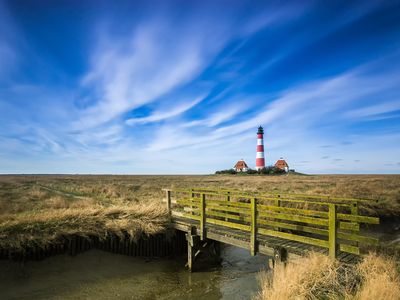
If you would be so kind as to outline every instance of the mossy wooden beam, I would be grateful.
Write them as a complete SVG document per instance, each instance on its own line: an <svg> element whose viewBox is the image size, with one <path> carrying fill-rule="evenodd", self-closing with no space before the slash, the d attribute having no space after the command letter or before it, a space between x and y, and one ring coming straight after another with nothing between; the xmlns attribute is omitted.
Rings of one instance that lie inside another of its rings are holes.
<svg viewBox="0 0 400 300"><path fill-rule="evenodd" d="M358 247L344 244L341 244L339 247L340 251L353 254L358 255L360 255L360 251Z"/></svg>
<svg viewBox="0 0 400 300"><path fill-rule="evenodd" d="M245 203L229 200L231 201L217 200L213 200L207 199L207 203L211 205L216 205L230 207L236 207L250 209L250 203Z"/></svg>
<svg viewBox="0 0 400 300"><path fill-rule="evenodd" d="M343 230L358 231L360 231L360 225L358 223L350 222L346 222L340 221L339 224L339 228Z"/></svg>
<svg viewBox="0 0 400 300"><path fill-rule="evenodd" d="M201 195L200 218L200 236L201 240L205 240L206 236L206 196L203 192Z"/></svg>
<svg viewBox="0 0 400 300"><path fill-rule="evenodd" d="M306 215L316 217L328 218L328 213L323 211L310 210L297 208L293 208L280 206L260 205L258 206L264 211L269 211L291 213L301 215ZM281 200L276 201L280 204Z"/></svg>
<svg viewBox="0 0 400 300"><path fill-rule="evenodd" d="M276 237L280 238L294 241L312 245L321 247L325 248L329 248L329 244L328 241L315 238L308 237L296 235L294 234L272 230L267 229L259 228L258 233L263 235Z"/></svg>
<svg viewBox="0 0 400 300"><path fill-rule="evenodd" d="M375 224L379 224L379 218L375 217L362 216L358 215L352 215L348 214L338 213L336 217L340 220L356 222L362 223Z"/></svg>
<svg viewBox="0 0 400 300"><path fill-rule="evenodd" d="M230 228L242 230L248 232L252 231L251 230L251 226L247 225L239 224L237 223L227 222L220 220L209 218L207 218L207 223L224 226Z"/></svg>
<svg viewBox="0 0 400 300"><path fill-rule="evenodd" d="M213 203L207 203L207 207L217 210L222 211L233 212L250 215L250 206L249 209L240 208L234 207L230 207L217 205Z"/></svg>
<svg viewBox="0 0 400 300"><path fill-rule="evenodd" d="M250 222L250 218L248 216L240 215L234 215L230 213L226 212L222 212L214 211L213 208L207 207L206 210L206 215L209 216L213 216L225 218L225 221L233 220Z"/></svg>
<svg viewBox="0 0 400 300"><path fill-rule="evenodd" d="M278 229L274 229L278 231L279 231L279 229L286 229L305 232L310 233L326 236L328 236L328 230L314 227L306 226L307 225L293 224L280 222L260 219L259 218L257 222L261 225L265 225L273 227Z"/></svg>
<svg viewBox="0 0 400 300"><path fill-rule="evenodd" d="M280 219L285 220L299 222L310 224L326 226L328 225L328 220L326 219L302 216L292 214L288 214L278 213L267 211L259 211L259 216L260 216L268 218Z"/></svg>
<svg viewBox="0 0 400 300"><path fill-rule="evenodd" d="M356 234L352 234L348 233L338 232L337 234L337 238L345 240L353 241L358 242L369 245L373 245L377 246L379 244L379 240L375 238L364 236Z"/></svg>
<svg viewBox="0 0 400 300"><path fill-rule="evenodd" d="M330 204L329 207L329 229L328 227L329 233L329 256L334 259L336 258L337 254L337 220L336 205L334 204Z"/></svg>
<svg viewBox="0 0 400 300"><path fill-rule="evenodd" d="M251 201L251 226L250 245L250 252L252 256L255 256L257 251L257 202L256 198L252 198Z"/></svg>

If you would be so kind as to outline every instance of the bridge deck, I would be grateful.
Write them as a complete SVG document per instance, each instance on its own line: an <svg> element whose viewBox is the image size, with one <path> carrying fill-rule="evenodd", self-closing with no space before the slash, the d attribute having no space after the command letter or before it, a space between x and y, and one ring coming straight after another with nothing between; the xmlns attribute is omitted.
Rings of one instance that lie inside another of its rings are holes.
<svg viewBox="0 0 400 300"><path fill-rule="evenodd" d="M310 251L322 253L328 255L328 249L275 237L259 235L257 240L258 242L259 253L265 255L274 256L276 249L283 248L288 252L289 259L296 258L305 254ZM212 224L207 224L206 233L207 238L213 240L245 249L250 251L250 239L247 233L240 230ZM200 234L200 222L198 221L185 218L180 218L174 217L172 224L175 229L187 232L193 227L195 228L195 234ZM338 260L345 263L354 263L360 260L359 256L350 253L340 252L337 257Z"/></svg>

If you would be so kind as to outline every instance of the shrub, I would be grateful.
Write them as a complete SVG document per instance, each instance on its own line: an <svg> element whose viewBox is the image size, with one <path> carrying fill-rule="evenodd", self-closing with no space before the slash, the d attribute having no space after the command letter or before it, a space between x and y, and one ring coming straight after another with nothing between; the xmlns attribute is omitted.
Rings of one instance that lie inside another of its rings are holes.
<svg viewBox="0 0 400 300"><path fill-rule="evenodd" d="M233 168L231 169L216 171L215 174L237 174L236 170L234 170Z"/></svg>
<svg viewBox="0 0 400 300"><path fill-rule="evenodd" d="M258 172L259 171L250 168L245 172L248 174L257 174Z"/></svg>

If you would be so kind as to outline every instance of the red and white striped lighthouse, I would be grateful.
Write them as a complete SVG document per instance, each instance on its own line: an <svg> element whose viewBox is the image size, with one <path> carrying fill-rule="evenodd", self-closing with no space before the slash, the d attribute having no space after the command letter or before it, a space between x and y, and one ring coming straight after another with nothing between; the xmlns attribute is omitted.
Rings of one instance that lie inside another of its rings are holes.
<svg viewBox="0 0 400 300"><path fill-rule="evenodd" d="M256 170L259 170L265 167L264 147L263 138L263 134L264 132L262 127L261 126L258 128L257 137L257 143L256 162Z"/></svg>

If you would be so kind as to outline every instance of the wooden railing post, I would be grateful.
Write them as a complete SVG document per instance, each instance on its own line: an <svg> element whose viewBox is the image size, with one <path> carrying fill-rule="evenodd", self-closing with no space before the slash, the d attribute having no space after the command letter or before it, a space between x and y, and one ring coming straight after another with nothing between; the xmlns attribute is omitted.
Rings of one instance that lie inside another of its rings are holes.
<svg viewBox="0 0 400 300"><path fill-rule="evenodd" d="M357 202L353 202L351 205L351 214L356 215L358 215L358 204Z"/></svg>
<svg viewBox="0 0 400 300"><path fill-rule="evenodd" d="M352 216L353 215L357 215L359 214L358 203L359 202L355 202L351 203L351 208L350 208ZM359 243L357 242L355 242L355 246L358 247L359 247ZM355 224L359 230L359 223L355 223Z"/></svg>
<svg viewBox="0 0 400 300"><path fill-rule="evenodd" d="M281 205L281 200L279 199L275 199L275 206L280 207ZM277 231L281 231L282 230L278 227L275 227L273 228ZM280 195L278 195L278 198L280 198Z"/></svg>
<svg viewBox="0 0 400 300"><path fill-rule="evenodd" d="M328 212L329 220L329 256L334 259L337 257L337 246L338 248L337 241L337 224L336 205L334 204L329 204L329 214Z"/></svg>
<svg viewBox="0 0 400 300"><path fill-rule="evenodd" d="M251 227L250 246L250 252L252 256L255 256L257 251L257 202L256 198L251 198Z"/></svg>
<svg viewBox="0 0 400 300"><path fill-rule="evenodd" d="M170 190L166 190L166 203L169 216L171 216L171 192Z"/></svg>
<svg viewBox="0 0 400 300"><path fill-rule="evenodd" d="M204 193L201 193L200 218L200 236L201 240L205 240L206 236L206 227L206 207L205 198L206 198Z"/></svg>
<svg viewBox="0 0 400 300"><path fill-rule="evenodd" d="M226 201L228 201L229 203L230 199L230 191L228 191L226 197ZM225 221L227 222L230 220L227 218L225 218Z"/></svg>
<svg viewBox="0 0 400 300"><path fill-rule="evenodd" d="M191 200L191 204L192 203L194 196L194 194L193 189L190 189ZM190 205L190 210L191 210L190 214L193 215L194 215L194 209L193 205Z"/></svg>

